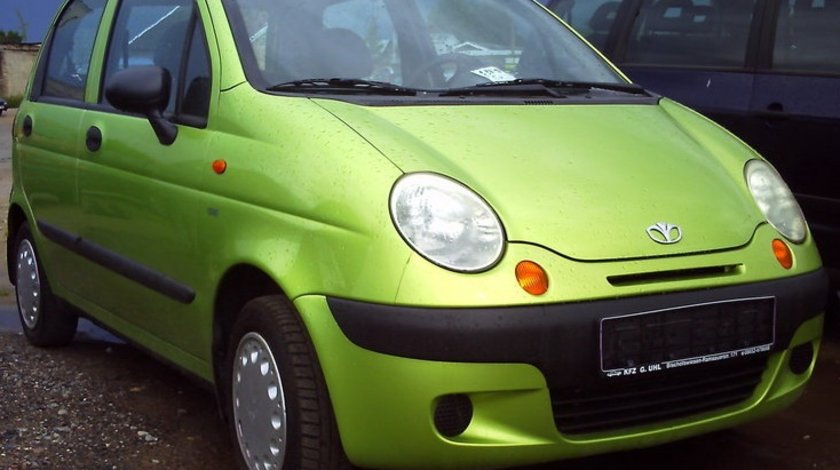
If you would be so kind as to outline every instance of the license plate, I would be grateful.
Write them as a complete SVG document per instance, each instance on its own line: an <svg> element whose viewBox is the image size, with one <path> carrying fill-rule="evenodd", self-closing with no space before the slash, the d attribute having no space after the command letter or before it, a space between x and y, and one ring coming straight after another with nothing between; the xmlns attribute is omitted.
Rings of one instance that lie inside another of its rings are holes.
<svg viewBox="0 0 840 470"><path fill-rule="evenodd" d="M662 310L638 313L602 319L600 323L600 352L601 372L608 377L630 376L662 372L683 367L712 363L769 351L775 341L775 297L761 297L692 305Z"/></svg>

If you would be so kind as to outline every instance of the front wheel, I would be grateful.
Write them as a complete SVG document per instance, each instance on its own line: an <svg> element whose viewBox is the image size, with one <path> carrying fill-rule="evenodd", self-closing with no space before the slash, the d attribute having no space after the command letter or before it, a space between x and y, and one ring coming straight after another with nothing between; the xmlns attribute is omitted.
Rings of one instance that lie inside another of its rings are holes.
<svg viewBox="0 0 840 470"><path fill-rule="evenodd" d="M313 345L300 318L285 298L278 296L256 298L244 307L233 326L227 351L223 396L225 400L225 410L232 437L240 451L239 466L249 469L313 469L334 470L351 468L343 453L325 383Z"/></svg>

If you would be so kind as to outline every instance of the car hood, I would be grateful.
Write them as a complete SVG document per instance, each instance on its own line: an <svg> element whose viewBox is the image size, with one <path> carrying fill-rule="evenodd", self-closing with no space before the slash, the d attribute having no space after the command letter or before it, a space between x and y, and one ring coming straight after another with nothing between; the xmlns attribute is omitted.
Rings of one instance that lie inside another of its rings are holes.
<svg viewBox="0 0 840 470"><path fill-rule="evenodd" d="M762 219L744 183L743 164L755 155L745 145L709 121L672 102L641 105L537 105L360 106L335 100L317 100L319 104L350 126L404 172L436 172L457 179L483 196L501 217L509 241L538 244L575 260L601 260L666 256L729 249L747 244ZM678 243L667 245L654 242L646 229L661 221L680 226L683 237Z"/></svg>

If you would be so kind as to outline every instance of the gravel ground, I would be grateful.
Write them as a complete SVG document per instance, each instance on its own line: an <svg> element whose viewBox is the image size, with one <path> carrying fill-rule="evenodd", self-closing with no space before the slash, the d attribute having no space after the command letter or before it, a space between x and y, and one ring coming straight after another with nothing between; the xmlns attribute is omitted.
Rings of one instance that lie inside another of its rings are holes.
<svg viewBox="0 0 840 470"><path fill-rule="evenodd" d="M40 349L29 346L21 334L2 333L0 337L0 469L44 469L73 468L96 469L143 469L150 468L219 469L232 468L231 449L221 421L216 413L213 395L128 345L92 341L76 342L71 347L56 349Z"/></svg>

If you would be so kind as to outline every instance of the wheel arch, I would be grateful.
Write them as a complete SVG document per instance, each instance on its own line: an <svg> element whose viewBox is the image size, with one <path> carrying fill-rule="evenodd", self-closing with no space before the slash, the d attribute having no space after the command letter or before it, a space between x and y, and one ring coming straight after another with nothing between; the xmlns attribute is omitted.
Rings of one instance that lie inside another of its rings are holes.
<svg viewBox="0 0 840 470"><path fill-rule="evenodd" d="M14 252L16 248L13 243L17 238L19 229L27 220L25 213L21 207L17 204L12 204L9 209L7 217L7 239L6 243L7 261L7 270L8 278L14 286L16 282L14 266Z"/></svg>
<svg viewBox="0 0 840 470"><path fill-rule="evenodd" d="M226 353L228 338L232 327L240 311L251 300L258 297L268 295L285 295L284 291L272 277L260 268L247 264L240 264L231 267L226 271L219 282L214 301L213 312L212 355L214 380L217 385L221 383L221 369L219 365L223 363Z"/></svg>

